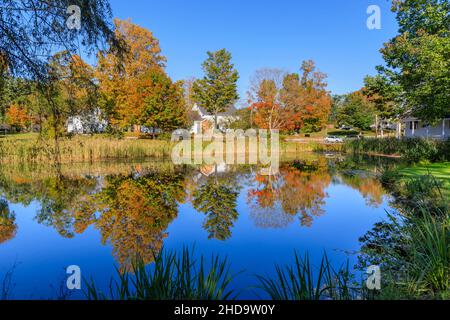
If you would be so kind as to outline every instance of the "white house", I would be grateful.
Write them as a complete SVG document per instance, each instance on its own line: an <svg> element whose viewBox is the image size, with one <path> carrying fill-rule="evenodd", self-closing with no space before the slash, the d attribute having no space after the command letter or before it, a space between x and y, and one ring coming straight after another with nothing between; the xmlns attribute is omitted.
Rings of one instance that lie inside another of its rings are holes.
<svg viewBox="0 0 450 320"><path fill-rule="evenodd" d="M439 121L433 126L417 118L412 117L404 119L405 127L405 136L409 138L418 137L427 138L442 139L446 139L450 138L450 118L445 118Z"/></svg>
<svg viewBox="0 0 450 320"><path fill-rule="evenodd" d="M214 115L209 113L203 108L194 103L192 111L199 116L195 117L194 123L191 129L191 133L196 134L200 134L205 127L205 125L213 126L214 122ZM218 126L220 130L224 131L229 123L237 120L236 112L235 108L231 106L224 112L217 114L217 120Z"/></svg>
<svg viewBox="0 0 450 320"><path fill-rule="evenodd" d="M101 133L106 130L108 123L107 121L103 119L101 111L98 109L87 115L82 115L72 116L68 118L67 125L67 133L82 134Z"/></svg>

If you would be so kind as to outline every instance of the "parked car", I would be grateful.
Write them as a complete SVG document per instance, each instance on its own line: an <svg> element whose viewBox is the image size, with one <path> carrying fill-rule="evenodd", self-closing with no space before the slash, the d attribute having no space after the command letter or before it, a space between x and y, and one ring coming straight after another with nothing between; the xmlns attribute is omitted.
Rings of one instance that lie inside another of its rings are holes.
<svg viewBox="0 0 450 320"><path fill-rule="evenodd" d="M344 141L343 139L335 136L329 136L325 138L325 142L328 143L343 143Z"/></svg>

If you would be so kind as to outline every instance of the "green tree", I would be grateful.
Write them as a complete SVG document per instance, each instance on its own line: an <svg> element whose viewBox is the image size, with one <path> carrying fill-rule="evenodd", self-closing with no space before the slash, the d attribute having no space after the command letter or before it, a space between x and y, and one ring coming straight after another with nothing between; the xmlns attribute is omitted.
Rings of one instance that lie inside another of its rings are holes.
<svg viewBox="0 0 450 320"><path fill-rule="evenodd" d="M12 74L47 81L47 59L56 52L63 50L67 50L72 54L79 52L82 43L85 52L89 53L108 42L122 52L124 48L115 36L110 22L111 16L111 9L108 0L55 0L51 1L45 0L1 0L0 11L0 55L4 57L7 62L9 71ZM69 29L66 24L70 14L67 14L67 10L70 5L76 5L81 9L81 30Z"/></svg>
<svg viewBox="0 0 450 320"><path fill-rule="evenodd" d="M185 102L183 96L183 92L180 83L173 83L171 79L160 69L156 69L144 75L143 88L148 91L148 95L145 99L144 104L144 108L141 119L141 123L149 127L155 127L163 130L170 131L187 126L187 110L185 106Z"/></svg>
<svg viewBox="0 0 450 320"><path fill-rule="evenodd" d="M337 95L337 94L332 96L332 103L329 118L329 123L336 123L339 110L340 110L344 103L347 96L348 95Z"/></svg>
<svg viewBox="0 0 450 320"><path fill-rule="evenodd" d="M404 100L405 110L412 111L412 114L428 122L433 123L446 116L450 113L450 107L448 103L450 96L450 45L450 3L446 0L398 0L393 3L392 10L397 13L397 19L399 26L399 35L388 42L381 51L387 66L379 67L379 71L382 76L388 79L389 83L400 88L398 93Z"/></svg>
<svg viewBox="0 0 450 320"><path fill-rule="evenodd" d="M203 78L196 81L193 86L194 100L208 111L214 115L215 128L217 128L217 118L219 113L226 111L226 109L235 103L239 98L237 91L237 81L239 77L238 73L231 61L232 55L224 49L221 50L207 53L208 57L202 66L205 74Z"/></svg>
<svg viewBox="0 0 450 320"><path fill-rule="evenodd" d="M349 94L345 99L341 107L338 111L337 116L337 123L340 125L348 125L362 130L366 130L370 129L370 126L374 123L375 115L373 104L365 97L361 91L356 91L356 92Z"/></svg>

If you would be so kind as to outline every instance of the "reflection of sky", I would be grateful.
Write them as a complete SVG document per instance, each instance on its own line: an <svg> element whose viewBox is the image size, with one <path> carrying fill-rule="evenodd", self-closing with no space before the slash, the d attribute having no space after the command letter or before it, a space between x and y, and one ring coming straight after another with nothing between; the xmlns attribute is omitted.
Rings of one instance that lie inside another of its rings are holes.
<svg viewBox="0 0 450 320"><path fill-rule="evenodd" d="M339 263L345 262L345 256L342 251L358 251L358 238L371 228L375 222L379 221L385 216L384 211L389 206L385 203L378 208L368 207L365 200L359 192L343 184L331 184L326 191L328 195L324 209L326 214L315 218L311 228L301 227L298 216L293 217L292 222L288 223L282 228L257 228L250 214L247 199L248 188L244 186L239 196L237 209L240 215L232 230L232 238L226 241L208 240L208 234L202 227L205 215L195 211L190 203L181 205L179 215L168 228L169 237L165 241L165 247L176 250L184 245L195 245L197 255L201 253L208 257L213 253L229 257L234 272L246 271L235 280L236 288L244 288L255 284L254 274L270 274L274 269L274 264L284 264L293 262L295 249L301 254L308 251L315 264L319 264L324 250L335 261ZM18 229L16 237L0 246L0 274L2 275L16 263L17 267L14 273L14 298L39 298L56 297L58 289L65 276L65 267L74 264L80 266L85 278L94 277L97 283L106 286L115 269L111 246L102 246L98 231L90 226L82 235L77 235L72 239L64 239L53 228L38 224L34 219L39 204L33 203L28 207L10 204L10 209L15 212ZM240 298L251 298L255 296L251 289L243 292ZM354 255L351 261L355 262Z"/></svg>

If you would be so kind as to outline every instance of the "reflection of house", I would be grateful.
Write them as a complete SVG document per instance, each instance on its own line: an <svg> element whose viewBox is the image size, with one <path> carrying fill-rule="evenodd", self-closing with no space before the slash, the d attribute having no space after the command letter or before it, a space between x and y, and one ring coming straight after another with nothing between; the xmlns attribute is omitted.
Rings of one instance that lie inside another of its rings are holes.
<svg viewBox="0 0 450 320"><path fill-rule="evenodd" d="M96 133L100 133L105 131L108 123L103 118L100 110L97 109L93 112L89 114L85 115L81 115L69 117L67 124L67 133L76 133L85 134Z"/></svg>
<svg viewBox="0 0 450 320"><path fill-rule="evenodd" d="M202 165L204 166L200 167L200 171L204 176L208 176L221 173L225 173L227 170L227 165L224 163L219 163L221 164L213 165Z"/></svg>
<svg viewBox="0 0 450 320"><path fill-rule="evenodd" d="M204 131L213 127L214 121L214 115L209 113L203 108L195 104L192 109L192 113L193 113L192 117L194 121L193 127L191 129L191 133L200 134L202 130ZM217 114L217 122L220 130L225 130L228 124L233 121L237 120L236 114L236 109L233 107L229 107L227 111Z"/></svg>
<svg viewBox="0 0 450 320"><path fill-rule="evenodd" d="M427 123L416 118L410 118L404 119L405 127L405 136L409 138L416 137L443 139L450 138L450 118L446 118L439 121L434 125L430 125Z"/></svg>

